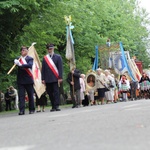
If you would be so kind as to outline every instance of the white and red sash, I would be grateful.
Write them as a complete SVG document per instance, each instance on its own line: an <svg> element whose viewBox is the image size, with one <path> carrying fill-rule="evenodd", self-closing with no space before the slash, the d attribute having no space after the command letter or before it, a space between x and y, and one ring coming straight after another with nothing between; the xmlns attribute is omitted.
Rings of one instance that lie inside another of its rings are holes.
<svg viewBox="0 0 150 150"><path fill-rule="evenodd" d="M29 68L24 68L28 74L29 76L33 78L32 70ZM27 64L26 60L22 57L19 59L19 62L22 64Z"/></svg>
<svg viewBox="0 0 150 150"><path fill-rule="evenodd" d="M58 70L56 66L53 61L49 55L48 53L45 57L44 55L44 58L49 67L52 71L56 77L57 78L59 78L59 75Z"/></svg>

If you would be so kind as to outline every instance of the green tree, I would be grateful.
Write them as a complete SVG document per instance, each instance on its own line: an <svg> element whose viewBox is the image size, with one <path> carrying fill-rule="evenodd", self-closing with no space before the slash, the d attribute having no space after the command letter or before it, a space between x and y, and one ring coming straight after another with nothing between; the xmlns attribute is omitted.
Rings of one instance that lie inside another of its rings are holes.
<svg viewBox="0 0 150 150"><path fill-rule="evenodd" d="M32 42L37 42L36 48L39 55L41 59L46 54L46 50L45 45L49 42L55 43L56 47L56 51L62 55L64 62L64 79L66 78L69 67L65 58L66 36L66 25L64 19L65 14L66 16L72 15L72 23L75 27L72 31L75 43L75 54L77 66L83 73L85 73L92 68L91 58L95 58L95 46L97 45L101 46L106 44L106 40L110 38L112 43L117 43L122 40L125 49L130 51L131 56L142 52L144 58L137 54L138 59L142 60L145 67L149 60L146 50L147 38L149 33L146 28L146 26L149 22L146 11L140 8L136 0L90 0L30 0L23 2L20 0L12 0L10 1L4 1L0 2L0 17L1 15L0 24L0 30L2 34L0 38L1 42L0 49L1 54L0 59L0 73L6 74L13 61L17 53L19 56L19 47L22 45L26 45L30 46ZM0 75L2 80L10 83L14 81L14 74L16 73L15 71L8 77Z"/></svg>
<svg viewBox="0 0 150 150"><path fill-rule="evenodd" d="M4 0L0 2L0 34L1 32L0 41L1 41L0 48L0 54L1 52L0 59L0 78L1 84L2 82L5 89L8 85L13 84L14 80L14 77L12 76L6 76L6 74L11 65L13 65L12 63L14 58L15 58L19 48L21 46L19 41L21 36L24 32L23 31L24 26L30 23L31 21L32 15L37 14L39 10L42 11L41 7L42 8L44 4L44 1L29 0L27 1L18 0L14 0L8 1Z"/></svg>

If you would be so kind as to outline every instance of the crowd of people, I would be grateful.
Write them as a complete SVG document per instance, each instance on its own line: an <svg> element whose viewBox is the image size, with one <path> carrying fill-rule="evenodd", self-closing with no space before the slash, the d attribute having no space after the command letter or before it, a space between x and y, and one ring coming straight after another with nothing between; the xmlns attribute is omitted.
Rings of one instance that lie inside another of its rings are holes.
<svg viewBox="0 0 150 150"><path fill-rule="evenodd" d="M17 89L16 89L12 86L8 87L6 90L6 92L2 93L4 92L0 91L1 101L1 108L2 110L2 105L5 106L5 111L11 110L14 109L18 110L18 93Z"/></svg>
<svg viewBox="0 0 150 150"><path fill-rule="evenodd" d="M131 101L143 98L147 99L150 98L150 79L146 73L144 71L140 80L141 81L137 81L131 80L131 78L126 74L119 76L119 78L112 74L110 70L103 70L99 67L94 74L95 74L95 79L93 78L91 74L87 76L85 81L85 75L81 74L80 73L76 74L74 72L70 73L68 81L70 85L71 96L73 100L73 108L77 107L93 105L100 104L102 105L111 103L124 102L131 100ZM72 90L74 90L74 97L72 94ZM71 78L71 74L73 74L73 78ZM77 97L81 97L79 99L79 101ZM72 79L73 80L75 81L73 83ZM84 94L84 99L83 97Z"/></svg>
<svg viewBox="0 0 150 150"><path fill-rule="evenodd" d="M16 89L12 86L11 86L7 88L5 92L0 91L0 95L1 99L0 100L1 103L0 107L0 111L4 111L2 110L8 111L15 110L19 110L19 105L18 90ZM34 95L33 95L35 106L36 104L37 110L36 112L42 112L40 111L44 112L45 110L45 106L49 105L47 103L47 97L46 92L43 93L40 98L37 95L35 91L34 90ZM29 98L26 92L25 97L25 108L28 108L29 106Z"/></svg>
<svg viewBox="0 0 150 150"><path fill-rule="evenodd" d="M116 78L115 77L113 73L112 75L110 70L103 70L99 68L96 70L95 75L95 79L90 75L89 81L86 81L86 76L85 74L81 74L79 70L75 68L68 73L67 82L69 83L70 87L70 92L72 103L73 104L72 108L76 108L85 106L101 104L102 105L110 103L114 103L126 101L131 100L136 100L142 98L146 98L144 99L150 98L150 78L145 74L147 73L143 73L140 81L139 82L131 80L130 80L124 75L120 76L120 79ZM5 107L5 111L12 110L16 109L17 111L19 109L18 90L16 89L12 86L9 87L4 94L2 91L0 91L1 99ZM47 106L47 94L46 92L42 94L40 98L37 95L35 91L34 90L34 95L33 97L35 105L36 103L37 111L35 112L45 112L45 106ZM25 102L27 103L29 102L29 98L26 92L25 97ZM88 89L87 85L93 87L95 86L95 88Z"/></svg>
<svg viewBox="0 0 150 150"><path fill-rule="evenodd" d="M46 92L39 98L34 90L34 81L32 72L33 60L32 56L28 56L28 47L22 46L20 50L21 56L13 61L18 66L17 79L17 84L18 90L11 86L7 89L6 93L0 92L0 104L5 101L5 109L6 111L14 109L19 110L19 115L25 115L26 102L28 102L29 115L35 113L35 103L36 101L37 110L36 112L45 112L45 105L47 105L47 100L46 93L49 98L51 103L51 107L50 112L57 111L61 111L59 107L60 103L60 86L63 80L63 66L62 57L58 54L54 53L54 45L48 43L46 46L47 51L47 55L43 56L41 75L41 79L46 88ZM88 76L82 73L74 66L69 72L67 77L67 81L70 86L70 92L72 103L73 104L72 108L76 108L86 106L100 104L102 105L112 103L116 103L120 101L136 100L138 98L150 98L150 79L146 73L143 73L141 78L139 82L138 81L134 81L128 78L126 74L121 75L119 79L115 74L112 74L110 70L103 70L99 68L92 74L88 75Z"/></svg>

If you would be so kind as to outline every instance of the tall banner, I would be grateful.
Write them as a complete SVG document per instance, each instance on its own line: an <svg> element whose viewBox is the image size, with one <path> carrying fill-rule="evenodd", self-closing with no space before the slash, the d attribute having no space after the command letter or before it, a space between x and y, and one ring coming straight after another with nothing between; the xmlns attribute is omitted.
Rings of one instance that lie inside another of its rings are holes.
<svg viewBox="0 0 150 150"><path fill-rule="evenodd" d="M139 69L138 69L136 64L135 63L134 59L129 59L128 62L134 77L136 81L140 81L141 77L141 73L139 71Z"/></svg>
<svg viewBox="0 0 150 150"><path fill-rule="evenodd" d="M130 77L134 82L135 80L135 79L132 72L130 67L129 66L128 61L127 63L127 58L125 57L125 53L123 47L122 42L120 42L120 48L123 58L124 63L126 68L127 68L127 72ZM129 52L128 55L129 57ZM130 57L129 58L130 60Z"/></svg>
<svg viewBox="0 0 150 150"><path fill-rule="evenodd" d="M33 43L29 48L29 50L28 55L32 57L33 59L33 63L32 70L34 81L34 88L36 93L39 99L41 96L45 91L45 86L46 85L42 84L41 75L41 63L38 55L34 46L35 43Z"/></svg>
<svg viewBox="0 0 150 150"><path fill-rule="evenodd" d="M123 48L121 41L120 44L120 50L122 51L110 52L109 62L109 66L110 68L114 68L114 69L116 73L121 75L125 73L127 73L133 81L139 81L141 77L141 75L134 61L134 59L133 61L130 57L129 51L124 51Z"/></svg>
<svg viewBox="0 0 150 150"><path fill-rule="evenodd" d="M95 56L94 63L92 69L93 71L97 70L98 66L98 46L95 46Z"/></svg>
<svg viewBox="0 0 150 150"><path fill-rule="evenodd" d="M75 63L74 45L74 42L71 30L72 28L73 30L74 26L72 26L71 20L71 16L67 17L65 17L66 22L67 26L66 28L67 30L66 36L67 34L66 38L67 36L66 51L66 58L69 62L70 70L73 70L71 69L75 68L76 64Z"/></svg>

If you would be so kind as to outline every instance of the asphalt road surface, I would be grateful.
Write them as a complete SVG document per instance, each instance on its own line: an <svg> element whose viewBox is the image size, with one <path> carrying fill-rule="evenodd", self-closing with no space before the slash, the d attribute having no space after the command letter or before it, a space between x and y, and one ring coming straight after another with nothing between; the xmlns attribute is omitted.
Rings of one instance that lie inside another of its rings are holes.
<svg viewBox="0 0 150 150"><path fill-rule="evenodd" d="M45 112L43 112L32 114L28 114L28 111L24 116L20 116L16 113L4 115L0 115L0 150L150 150L150 100L143 99L135 101L121 102L114 104L110 104L84 107L72 109L73 108L64 108L59 112L50 112L48 108Z"/></svg>

